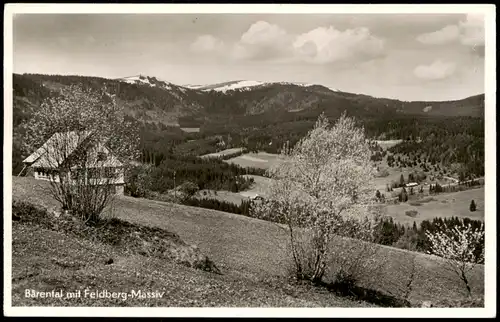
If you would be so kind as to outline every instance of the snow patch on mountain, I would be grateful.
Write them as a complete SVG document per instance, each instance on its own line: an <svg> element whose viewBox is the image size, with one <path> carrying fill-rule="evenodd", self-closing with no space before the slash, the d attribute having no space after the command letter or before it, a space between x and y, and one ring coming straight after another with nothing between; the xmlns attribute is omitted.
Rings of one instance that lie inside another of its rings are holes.
<svg viewBox="0 0 500 322"><path fill-rule="evenodd" d="M305 87L318 86L318 84L309 83L301 82L268 82L249 80L239 80L237 81L233 81L222 83L207 85L193 85L189 84L183 86L191 89L205 91L214 91L226 93L226 92L236 90L242 90L246 91L251 90L256 87L276 84L283 85L291 85ZM339 91L338 89L325 87L332 91Z"/></svg>
<svg viewBox="0 0 500 322"><path fill-rule="evenodd" d="M154 77L151 77L141 75L131 76L118 79L120 81L131 84L148 85L152 87L160 87L171 91L173 86L185 94L187 90L194 90L207 92L212 91L220 92L224 93L236 90L248 91L258 87L276 84L283 85L290 85L304 87L321 86L317 84L302 82L267 82L251 80L240 80L214 84L200 85L193 84L177 85L167 82L159 80ZM332 91L337 92L340 90L323 86L324 87Z"/></svg>
<svg viewBox="0 0 500 322"><path fill-rule="evenodd" d="M183 88L193 89L195 90L204 88L210 85L198 85L190 84L186 84L181 86L185 87Z"/></svg>
<svg viewBox="0 0 500 322"><path fill-rule="evenodd" d="M252 87L263 85L265 84L264 82L243 80L244 81L239 81L219 87L211 89L212 90L220 92L225 92L238 89L244 90L248 90Z"/></svg>
<svg viewBox="0 0 500 322"><path fill-rule="evenodd" d="M297 86L306 87L314 86L315 84L300 82L280 82L277 84L288 85L293 85Z"/></svg>
<svg viewBox="0 0 500 322"><path fill-rule="evenodd" d="M119 80L119 81L131 84L148 85L152 87L158 87L169 90L172 90L172 85L176 86L175 85L165 81L159 80L157 78L153 77L146 76L140 75L136 75L134 76L130 76L117 79Z"/></svg>
<svg viewBox="0 0 500 322"><path fill-rule="evenodd" d="M154 85L150 83L148 78L144 76L140 75L135 75L137 76L132 76L121 78L118 80L131 84L135 84L140 83L150 85Z"/></svg>

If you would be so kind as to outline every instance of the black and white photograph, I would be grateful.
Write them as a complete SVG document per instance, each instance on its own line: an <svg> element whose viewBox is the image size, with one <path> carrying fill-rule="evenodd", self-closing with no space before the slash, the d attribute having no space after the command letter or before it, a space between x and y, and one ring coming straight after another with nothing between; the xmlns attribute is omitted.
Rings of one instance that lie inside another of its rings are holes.
<svg viewBox="0 0 500 322"><path fill-rule="evenodd" d="M4 316L101 316L168 317L172 316L421 317L496 317L496 26L494 5L450 5L122 4L9 4L4 7L4 139L3 144L4 212Z"/></svg>

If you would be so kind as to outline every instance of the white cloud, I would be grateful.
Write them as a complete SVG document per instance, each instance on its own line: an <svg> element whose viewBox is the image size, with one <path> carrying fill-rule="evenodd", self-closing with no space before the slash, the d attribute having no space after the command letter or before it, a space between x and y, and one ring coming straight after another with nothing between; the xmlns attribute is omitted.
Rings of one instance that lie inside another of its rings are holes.
<svg viewBox="0 0 500 322"><path fill-rule="evenodd" d="M280 62L300 61L310 63L324 64L345 61L364 61L381 55L384 51L384 40L371 35L369 28L358 28L341 31L331 27L320 27L299 35L290 34L280 26L263 21L257 21L251 25L247 31L242 34L238 41L231 44L225 44L219 39L211 35L199 36L191 45L191 50L199 52L217 52L235 60L262 60Z"/></svg>
<svg viewBox="0 0 500 322"><path fill-rule="evenodd" d="M447 78L454 74L456 70L456 64L452 62L445 62L438 60L428 65L421 65L417 66L414 70L414 75L419 78L427 80L438 80Z"/></svg>
<svg viewBox="0 0 500 322"><path fill-rule="evenodd" d="M369 29L365 28L348 29L344 31L340 31L331 26L328 28L320 27L303 34L297 36L293 44L296 55L300 58L308 62L315 63L331 63L339 61L364 60L379 56L384 52L384 40L371 35Z"/></svg>
<svg viewBox="0 0 500 322"><path fill-rule="evenodd" d="M449 25L437 31L419 35L416 39L421 43L434 45L443 44L447 44L453 42L458 41L464 45L471 46L484 46L485 31L484 30L484 16L480 15L467 14L465 21L461 21L456 25Z"/></svg>
<svg viewBox="0 0 500 322"><path fill-rule="evenodd" d="M195 52L219 52L223 50L224 46L224 42L221 40L211 35L204 35L197 37L197 39L190 45L190 49Z"/></svg>
<svg viewBox="0 0 500 322"><path fill-rule="evenodd" d="M258 21L251 25L249 28L232 47L231 54L232 58L237 59L271 59L279 57L283 58L290 54L291 48L291 36L282 28L277 25L271 24L265 21Z"/></svg>
<svg viewBox="0 0 500 322"><path fill-rule="evenodd" d="M250 26L250 27L241 37L240 43L250 45L265 45L272 46L276 45L276 42L280 42L284 40L289 36L286 31L280 27L276 25L270 24L264 21L258 21Z"/></svg>
<svg viewBox="0 0 500 322"><path fill-rule="evenodd" d="M448 25L442 29L434 32L426 33L419 35L417 38L418 41L425 44L444 44L456 41L460 35L460 28L456 25Z"/></svg>
<svg viewBox="0 0 500 322"><path fill-rule="evenodd" d="M461 41L462 44L470 46L483 46L485 42L484 17L485 16L480 15L476 15L468 14L465 22L460 22L459 26L462 32Z"/></svg>

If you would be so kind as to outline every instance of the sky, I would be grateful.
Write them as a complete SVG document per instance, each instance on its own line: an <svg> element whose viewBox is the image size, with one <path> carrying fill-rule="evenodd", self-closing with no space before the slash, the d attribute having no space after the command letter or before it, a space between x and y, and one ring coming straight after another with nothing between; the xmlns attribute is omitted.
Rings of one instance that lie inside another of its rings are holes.
<svg viewBox="0 0 500 322"><path fill-rule="evenodd" d="M459 99L484 92L485 63L484 53L485 45L484 16L474 14L153 14L17 14L13 20L13 56L15 73L32 73L97 76L108 78L117 78L142 74L177 84L211 84L235 80L242 80L302 82L320 84L344 91L405 100L425 100L430 101Z"/></svg>

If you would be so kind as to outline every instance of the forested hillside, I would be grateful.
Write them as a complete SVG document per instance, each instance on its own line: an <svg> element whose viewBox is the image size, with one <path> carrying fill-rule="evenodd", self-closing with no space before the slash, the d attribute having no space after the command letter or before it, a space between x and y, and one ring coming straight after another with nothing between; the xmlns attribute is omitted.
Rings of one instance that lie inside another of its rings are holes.
<svg viewBox="0 0 500 322"><path fill-rule="evenodd" d="M262 150L273 153L278 152L287 141L292 145L307 133L321 112L331 119L335 119L345 112L363 125L369 137L380 140L391 139L401 139L405 141L389 150L400 163L419 163L424 159L432 164L447 167L459 167L463 172L481 175L484 171L484 95L473 96L459 101L437 102L405 102L331 90L320 85L300 86L290 83L271 83L244 90L240 89L224 92L193 89L142 76L134 81L128 79L114 80L94 77L49 75L13 74L14 106L14 126L13 171L15 175L22 169L20 145L22 141L22 124L43 99L51 95L58 95L58 90L62 87L75 84L97 89L105 88L108 93L116 95L118 103L125 107L129 119L134 121L140 129L142 158L157 165L173 156L195 156L216 151L222 141L225 148L244 147L251 151ZM199 128L199 132L189 133L182 131L183 127Z"/></svg>

